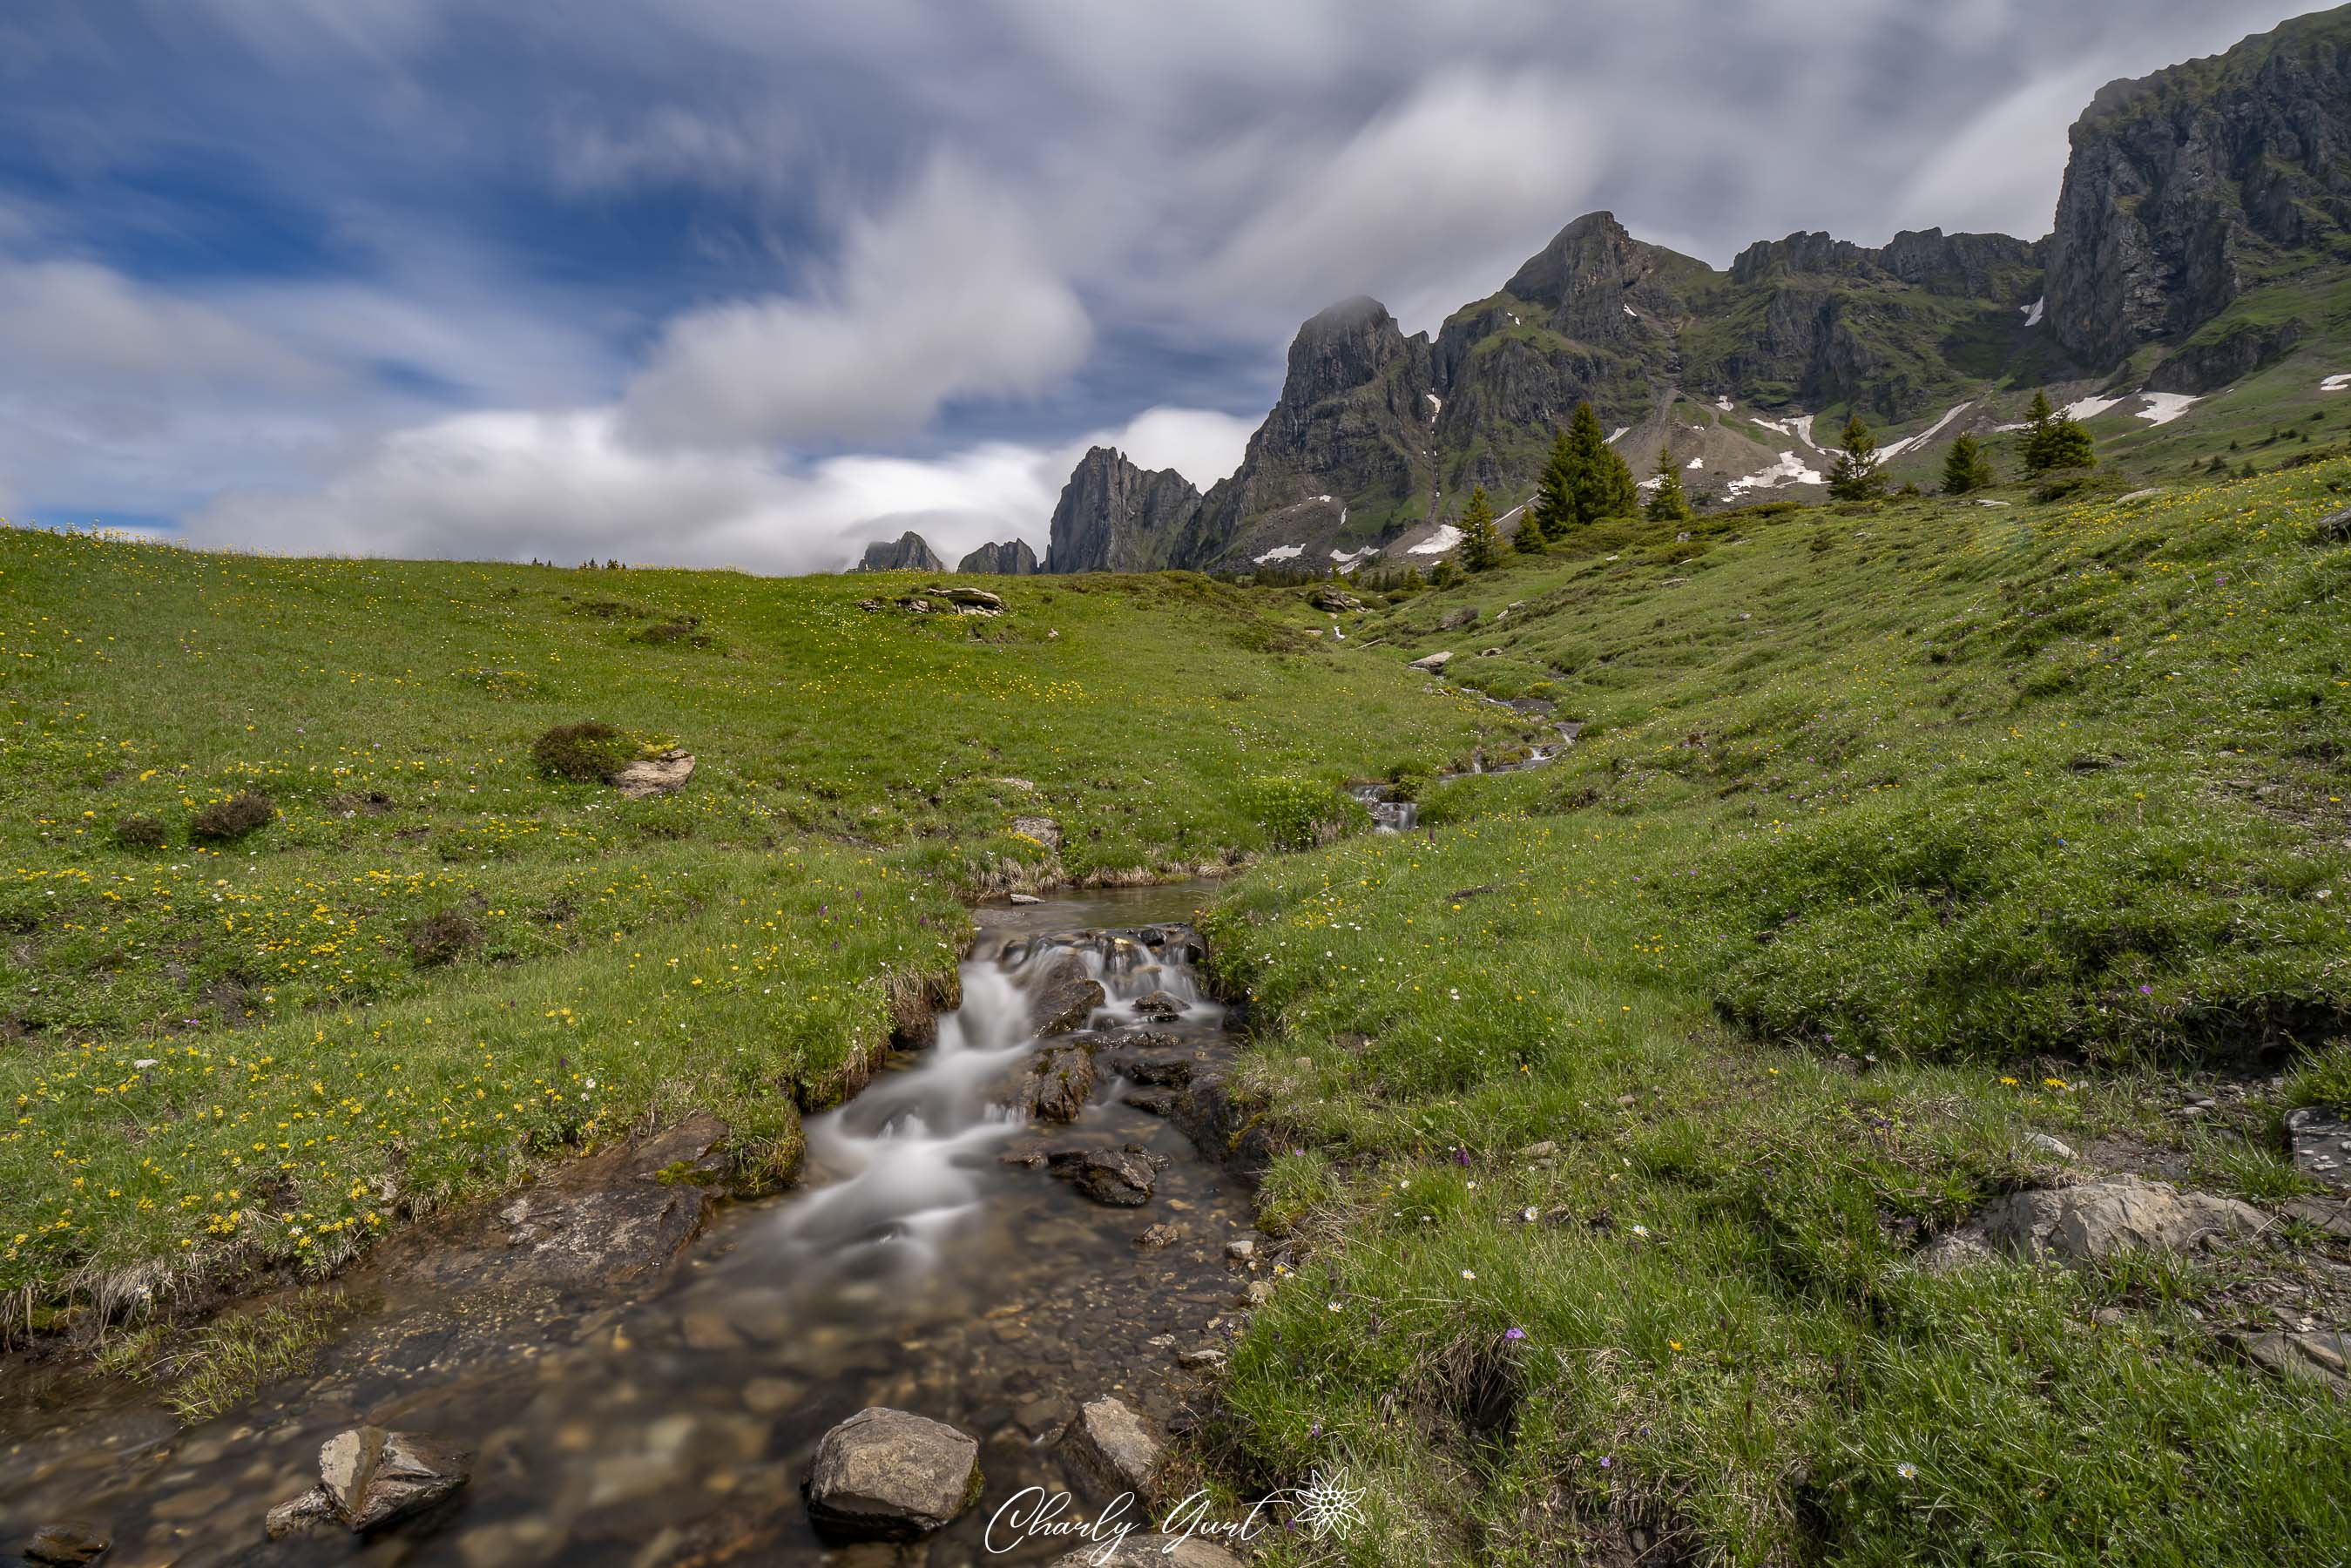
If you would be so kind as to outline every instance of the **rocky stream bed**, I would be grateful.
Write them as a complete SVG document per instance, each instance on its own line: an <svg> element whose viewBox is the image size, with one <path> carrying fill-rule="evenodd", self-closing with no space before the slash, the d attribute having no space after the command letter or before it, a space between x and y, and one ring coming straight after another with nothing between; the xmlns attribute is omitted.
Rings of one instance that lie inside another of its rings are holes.
<svg viewBox="0 0 2351 1568"><path fill-rule="evenodd" d="M1053 1562L1073 1542L987 1527L1022 1489L1071 1492L1079 1513L1157 1486L1158 1447L1183 1425L1264 1270L1220 1077L1235 1045L1227 1011L1198 986L1190 886L1067 897L981 914L957 1010L939 1017L935 1042L900 1052L851 1103L810 1120L803 1183L771 1199L722 1204L724 1127L690 1116L648 1141L592 1155L498 1202L412 1227L335 1281L346 1316L310 1368L228 1415L190 1428L138 1390L73 1367L12 1370L0 1418L0 1544L42 1564L570 1564L662 1568L728 1563L949 1563ZM1215 1548L1196 1540L1176 1561L1208 1568Z"/></svg>

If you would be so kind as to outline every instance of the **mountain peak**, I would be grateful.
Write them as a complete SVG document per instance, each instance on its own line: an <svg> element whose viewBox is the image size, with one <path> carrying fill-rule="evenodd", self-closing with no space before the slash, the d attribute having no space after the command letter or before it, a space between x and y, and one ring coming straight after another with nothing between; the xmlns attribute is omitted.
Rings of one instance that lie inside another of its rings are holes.
<svg viewBox="0 0 2351 1568"><path fill-rule="evenodd" d="M859 563L851 570L863 572L902 570L945 571L947 565L919 533L909 530L894 541L876 540L868 544Z"/></svg>

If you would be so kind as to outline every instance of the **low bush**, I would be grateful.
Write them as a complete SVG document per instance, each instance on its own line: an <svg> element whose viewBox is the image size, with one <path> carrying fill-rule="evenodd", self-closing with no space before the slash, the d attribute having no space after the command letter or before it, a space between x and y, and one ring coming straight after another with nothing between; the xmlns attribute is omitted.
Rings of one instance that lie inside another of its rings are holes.
<svg viewBox="0 0 2351 1568"><path fill-rule="evenodd" d="M162 847L169 842L171 834L164 823L152 817L133 814L120 818L114 825L113 835L116 843L123 848L148 849Z"/></svg>
<svg viewBox="0 0 2351 1568"><path fill-rule="evenodd" d="M608 724L592 720L550 727L537 737L532 746L533 759L543 773L577 781L606 780L636 756L639 747L626 733Z"/></svg>
<svg viewBox="0 0 2351 1568"><path fill-rule="evenodd" d="M208 841L231 841L241 839L271 821L277 815L276 804L266 793L256 790L246 790L200 809L190 821L191 837Z"/></svg>
<svg viewBox="0 0 2351 1568"><path fill-rule="evenodd" d="M419 967L428 967L453 961L481 942L480 931L470 919L455 910L444 910L410 923L405 932L413 962Z"/></svg>

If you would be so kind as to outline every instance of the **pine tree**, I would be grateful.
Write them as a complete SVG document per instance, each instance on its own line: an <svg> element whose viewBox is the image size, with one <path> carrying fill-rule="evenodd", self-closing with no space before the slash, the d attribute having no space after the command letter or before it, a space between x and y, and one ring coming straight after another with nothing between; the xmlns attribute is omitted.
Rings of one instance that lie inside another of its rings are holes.
<svg viewBox="0 0 2351 1568"><path fill-rule="evenodd" d="M1486 491L1481 486L1473 487L1459 525L1463 536L1458 557L1463 566L1471 572L1485 572L1499 564L1502 555L1502 542Z"/></svg>
<svg viewBox="0 0 2351 1568"><path fill-rule="evenodd" d="M1519 549L1539 554L1552 539L1563 538L1575 521L1573 507L1579 469L1576 452L1566 429L1559 431L1539 482L1537 495L1525 512L1516 540Z"/></svg>
<svg viewBox="0 0 2351 1568"><path fill-rule="evenodd" d="M1404 593L1416 593L1422 591L1426 585L1417 570L1416 565L1409 566L1397 591Z"/></svg>
<svg viewBox="0 0 2351 1568"><path fill-rule="evenodd" d="M1646 507L1646 516L1652 522L1687 522L1692 516L1668 445L1661 447L1656 471L1657 483Z"/></svg>
<svg viewBox="0 0 2351 1568"><path fill-rule="evenodd" d="M1461 580L1462 573L1453 558L1447 557L1438 560L1432 573L1431 587L1441 590L1450 588Z"/></svg>
<svg viewBox="0 0 2351 1568"><path fill-rule="evenodd" d="M2024 476L2034 477L2052 465L2048 459L2051 436L2058 422L2058 417L2044 391L2036 391L2020 444Z"/></svg>
<svg viewBox="0 0 2351 1568"><path fill-rule="evenodd" d="M2085 428L2073 418L2061 416L2050 425L2043 439L2042 469L2048 470L2093 467L2096 460L2091 437Z"/></svg>
<svg viewBox="0 0 2351 1568"><path fill-rule="evenodd" d="M1579 402L1563 437L1569 458L1568 522L1584 527L1604 517L1625 515L1635 509L1631 477L1621 460L1608 446L1596 414L1588 401Z"/></svg>
<svg viewBox="0 0 2351 1568"><path fill-rule="evenodd" d="M1989 460L1973 435L1963 434L1955 440L1948 454L1943 475L1942 492L1947 495L1961 495L1989 487L1995 480Z"/></svg>
<svg viewBox="0 0 2351 1568"><path fill-rule="evenodd" d="M1846 501L1872 499L1881 495L1886 481L1880 472L1876 438L1856 413L1849 418L1843 438L1844 450L1832 467L1828 486L1833 498Z"/></svg>

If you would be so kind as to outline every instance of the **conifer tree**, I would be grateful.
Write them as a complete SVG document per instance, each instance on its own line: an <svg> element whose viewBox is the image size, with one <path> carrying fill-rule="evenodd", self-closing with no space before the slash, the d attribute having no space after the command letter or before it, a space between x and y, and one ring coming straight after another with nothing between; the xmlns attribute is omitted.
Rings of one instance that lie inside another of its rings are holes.
<svg viewBox="0 0 2351 1568"><path fill-rule="evenodd" d="M1473 487L1459 525L1463 536L1459 549L1460 563L1470 572L1485 572L1499 564L1502 555L1502 542L1486 491L1481 486Z"/></svg>
<svg viewBox="0 0 2351 1568"><path fill-rule="evenodd" d="M1462 574L1459 568L1451 557L1439 559L1432 573L1431 587L1441 590L1450 588L1460 580Z"/></svg>
<svg viewBox="0 0 2351 1568"><path fill-rule="evenodd" d="M2050 426L2043 438L2041 471L2094 467L2096 461L2091 437L2082 423L2068 416L2060 416Z"/></svg>
<svg viewBox="0 0 2351 1568"><path fill-rule="evenodd" d="M1523 517L1516 539L1519 549L1539 554L1552 539L1563 538L1574 522L1573 499L1577 486L1578 460L1567 429L1559 431L1539 482L1538 492Z"/></svg>
<svg viewBox="0 0 2351 1568"><path fill-rule="evenodd" d="M1604 517L1636 515L1639 496L1629 469L1607 444L1595 413L1588 402L1580 402L1562 439L1566 448L1569 523L1583 527Z"/></svg>
<svg viewBox="0 0 2351 1568"><path fill-rule="evenodd" d="M2052 465L2048 460L2051 437L2058 422L2058 417L2044 391L2037 390L2030 408L2026 426L2019 443L2024 476L2029 478L2037 476Z"/></svg>
<svg viewBox="0 0 2351 1568"><path fill-rule="evenodd" d="M1990 462L1973 435L1963 434L1957 437L1948 454L1943 475L1942 492L1947 495L1962 495L1988 487L1995 481Z"/></svg>
<svg viewBox="0 0 2351 1568"><path fill-rule="evenodd" d="M1657 483L1646 508L1649 520L1663 522L1687 522L1692 515L1667 444L1660 449L1656 472Z"/></svg>
<svg viewBox="0 0 2351 1568"><path fill-rule="evenodd" d="M1829 488L1832 497L1845 501L1872 499L1881 494L1886 481L1880 472L1876 440L1857 413L1850 417L1843 436L1843 451L1831 468Z"/></svg>

